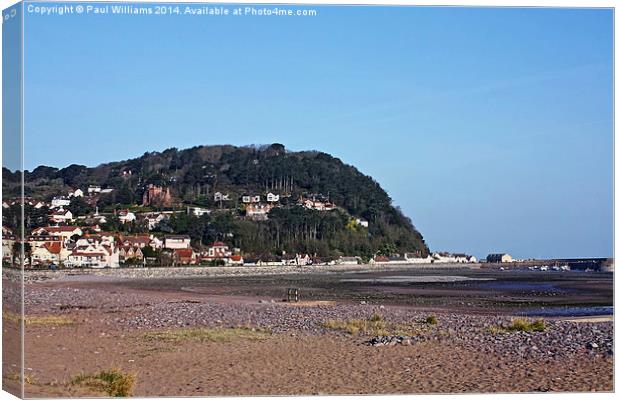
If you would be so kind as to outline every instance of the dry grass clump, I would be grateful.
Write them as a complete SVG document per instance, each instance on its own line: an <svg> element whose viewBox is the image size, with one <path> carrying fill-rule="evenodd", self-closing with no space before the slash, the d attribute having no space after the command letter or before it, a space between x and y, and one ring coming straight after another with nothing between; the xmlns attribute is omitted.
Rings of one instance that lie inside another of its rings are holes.
<svg viewBox="0 0 620 400"><path fill-rule="evenodd" d="M4 311L3 314L3 320L14 323L21 323L23 318L26 326L61 326L72 325L76 322L74 320L66 316L26 316L25 319L20 315Z"/></svg>
<svg viewBox="0 0 620 400"><path fill-rule="evenodd" d="M95 374L81 374L73 378L70 383L72 385L81 386L85 386L95 390L107 393L110 397L126 397L131 396L135 382L136 376L132 373L127 373L123 372L119 369L118 368L101 371Z"/></svg>
<svg viewBox="0 0 620 400"><path fill-rule="evenodd" d="M438 324L438 320L436 316L434 315L430 315L425 319L425 323L431 325L436 325Z"/></svg>
<svg viewBox="0 0 620 400"><path fill-rule="evenodd" d="M152 332L146 333L141 337L147 340L153 340L169 342L196 341L205 342L228 342L241 339L252 340L265 340L271 335L270 331L264 329L241 327L236 327L232 328L189 328L175 329L157 332Z"/></svg>
<svg viewBox="0 0 620 400"><path fill-rule="evenodd" d="M541 319L533 320L526 318L516 318L511 321L510 325L493 326L488 329L492 333L521 332L540 332L545 331L546 327L544 320Z"/></svg>
<svg viewBox="0 0 620 400"><path fill-rule="evenodd" d="M381 315L377 314L373 314L370 318L366 319L338 320L329 320L323 323L323 326L328 329L343 331L351 335L385 336L389 335L410 336L419 333L419 331L413 327L405 324L395 324L385 321Z"/></svg>
<svg viewBox="0 0 620 400"><path fill-rule="evenodd" d="M18 372L13 372L4 376L6 379L16 381L20 381L21 383L21 374ZM24 383L31 385L35 385L35 380L33 376L29 374L25 374L24 379Z"/></svg>

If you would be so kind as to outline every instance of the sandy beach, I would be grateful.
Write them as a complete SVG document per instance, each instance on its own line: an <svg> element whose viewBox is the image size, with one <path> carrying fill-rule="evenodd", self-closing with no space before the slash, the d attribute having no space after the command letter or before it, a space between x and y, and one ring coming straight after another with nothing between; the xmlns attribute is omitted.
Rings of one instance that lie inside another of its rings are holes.
<svg viewBox="0 0 620 400"><path fill-rule="evenodd" d="M472 392L613 391L613 323L610 315L595 315L598 310L610 310L613 275L609 273L534 273L471 269L404 269L398 270L362 270L323 274L318 273L224 277L145 278L69 277L26 284L26 397L74 396L107 396L106 389L81 382L77 377L114 369L133 377L131 396L175 396ZM544 330L511 330L516 317L536 321L535 310L545 310ZM3 368L6 388L15 387L16 366L7 357ZM285 302L287 288L298 288L301 302ZM12 322L5 311L5 329L11 329ZM16 285L5 279L5 289Z"/></svg>

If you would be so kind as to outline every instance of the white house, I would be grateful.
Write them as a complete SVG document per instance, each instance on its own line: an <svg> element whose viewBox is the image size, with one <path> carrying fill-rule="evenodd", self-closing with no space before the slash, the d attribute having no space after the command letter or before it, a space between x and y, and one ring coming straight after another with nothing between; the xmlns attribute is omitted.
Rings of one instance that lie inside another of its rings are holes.
<svg viewBox="0 0 620 400"><path fill-rule="evenodd" d="M227 261L228 258L232 256L232 252L230 251L228 246L224 243L220 241L215 241L212 245L208 247L207 251L201 255L203 259L222 259Z"/></svg>
<svg viewBox="0 0 620 400"><path fill-rule="evenodd" d="M136 215L132 212L128 210L122 210L118 213L118 217L121 223L125 224L126 223L132 222L136 220Z"/></svg>
<svg viewBox="0 0 620 400"><path fill-rule="evenodd" d="M366 220L360 218L356 218L355 222L356 222L357 225L367 228L369 227L369 222Z"/></svg>
<svg viewBox="0 0 620 400"><path fill-rule="evenodd" d="M62 197L56 197L52 199L51 204L51 208L56 208L65 207L70 205L70 200L66 198Z"/></svg>
<svg viewBox="0 0 620 400"><path fill-rule="evenodd" d="M476 263L477 261L476 257L469 255L461 253L453 254L456 263Z"/></svg>
<svg viewBox="0 0 620 400"><path fill-rule="evenodd" d="M190 214L192 214L197 217L200 217L206 214L208 214L207 215L211 213L211 210L199 207L188 207L187 209L187 213Z"/></svg>
<svg viewBox="0 0 620 400"><path fill-rule="evenodd" d="M189 249L191 246L191 238L187 235L169 235L164 237L164 247L167 249Z"/></svg>
<svg viewBox="0 0 620 400"><path fill-rule="evenodd" d="M152 230L162 221L169 219L170 215L162 212L163 213L150 213L145 215L145 218L147 222L149 231L150 230Z"/></svg>
<svg viewBox="0 0 620 400"><path fill-rule="evenodd" d="M253 220L266 220L268 217L268 213L272 210L273 206L269 204L250 204L246 206L246 216Z"/></svg>
<svg viewBox="0 0 620 400"><path fill-rule="evenodd" d="M111 235L103 235L90 235L84 236L78 239L75 244L76 247L83 247L91 245L100 245L112 247L115 246L115 237Z"/></svg>
<svg viewBox="0 0 620 400"><path fill-rule="evenodd" d="M267 202L278 202L280 198L280 196L272 193L271 192L267 194Z"/></svg>
<svg viewBox="0 0 620 400"><path fill-rule="evenodd" d="M230 199L230 198L229 194L224 194L220 192L216 192L214 195L214 201L229 201Z"/></svg>
<svg viewBox="0 0 620 400"><path fill-rule="evenodd" d="M66 260L71 251L66 248L61 237L59 236L30 236L27 241L31 249L31 256L30 256L33 265L37 265L55 263L60 263Z"/></svg>
<svg viewBox="0 0 620 400"><path fill-rule="evenodd" d="M13 246L15 242L15 237L13 236L8 236L3 233L2 238L2 260L5 261L11 261L13 258Z"/></svg>
<svg viewBox="0 0 620 400"><path fill-rule="evenodd" d="M92 186L92 185L87 188L87 193L90 195L98 193L100 193L102 190L100 186Z"/></svg>
<svg viewBox="0 0 620 400"><path fill-rule="evenodd" d="M160 239L157 237L153 236L151 239L150 244L148 245L154 249L162 249L164 245L164 241Z"/></svg>
<svg viewBox="0 0 620 400"><path fill-rule="evenodd" d="M259 195L243 195L241 199L242 199L242 202L247 204L250 203L259 203L261 199L261 196ZM276 195L271 194L274 196ZM279 200L279 195L278 198Z"/></svg>
<svg viewBox="0 0 620 400"><path fill-rule="evenodd" d="M433 257L435 263L473 263L477 262L476 258L472 256L464 254L455 254L444 252L437 252L432 254L432 259Z"/></svg>
<svg viewBox="0 0 620 400"><path fill-rule="evenodd" d="M452 263L456 262L456 261L453 255L449 253L445 252L436 252L432 254L433 260L434 258L434 263Z"/></svg>
<svg viewBox="0 0 620 400"><path fill-rule="evenodd" d="M308 265L312 263L312 260L308 254L296 254L294 259L295 263L295 265L299 266L303 266Z"/></svg>
<svg viewBox="0 0 620 400"><path fill-rule="evenodd" d="M405 253L404 256L408 263L413 264L429 264L434 262L434 258L430 255L427 255L427 257L421 257L419 253Z"/></svg>
<svg viewBox="0 0 620 400"><path fill-rule="evenodd" d="M80 189L78 188L68 193L68 197L82 197L84 196L84 192Z"/></svg>
<svg viewBox="0 0 620 400"><path fill-rule="evenodd" d="M136 247L142 249L146 247L146 246L150 246L152 240L152 236L146 235L136 235L134 236L127 236L122 238L121 242L122 246L127 247L135 248Z"/></svg>
<svg viewBox="0 0 620 400"><path fill-rule="evenodd" d="M103 268L107 267L112 268L118 268L120 264L119 261L119 251L112 246L109 246L98 243L93 243L85 246L76 246L65 263L65 266L72 268Z"/></svg>
<svg viewBox="0 0 620 400"><path fill-rule="evenodd" d="M44 242L43 245L37 246L32 246L31 240L28 242L31 243L31 256L32 264L35 265L55 263L61 263L63 260L62 253L61 255L63 249L60 241L54 241ZM65 249L65 258L70 252Z"/></svg>
<svg viewBox="0 0 620 400"><path fill-rule="evenodd" d="M309 209L320 211L330 211L335 209L336 207L333 203L327 202L318 201L309 199L305 199L300 202L300 206L301 205L306 208Z"/></svg>
<svg viewBox="0 0 620 400"><path fill-rule="evenodd" d="M57 223L65 223L72 222L73 220L73 214L68 210L64 210L61 206L61 208L51 213L49 217L52 222Z"/></svg>
<svg viewBox="0 0 620 400"><path fill-rule="evenodd" d="M361 258L359 257L352 257L340 256L336 262L336 263L340 265L356 265L361 263Z"/></svg>

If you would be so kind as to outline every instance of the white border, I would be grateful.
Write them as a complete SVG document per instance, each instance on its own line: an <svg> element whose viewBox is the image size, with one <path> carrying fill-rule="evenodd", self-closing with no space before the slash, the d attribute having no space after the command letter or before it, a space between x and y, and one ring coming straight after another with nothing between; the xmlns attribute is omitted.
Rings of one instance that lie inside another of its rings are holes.
<svg viewBox="0 0 620 400"><path fill-rule="evenodd" d="M554 7L577 8L616 8L616 1L600 0L579 1L575 0L532 0L526 1L522 0L514 1L481 0L468 1L464 0L427 1L351 0L318 0L308 1L290 0L286 1L270 0L262 0L246 1L240 0L218 1L191 1L173 0L163 1L141 0L132 0L136 3L200 3L233 4L237 3L250 4L280 4L303 5L368 5L421 6L459 6L500 7ZM519 399L558 399L581 400L585 397L592 400L601 399L612 399L616 395L605 393L547 393L545 394L483 394L449 395L382 395L372 396L373 399L413 399L417 400L488 399L508 400ZM614 25L614 256L618 250L616 215L615 210L618 205L616 178L619 166L615 163L615 155L619 147L615 139L615 134L617 105L615 101L616 85L615 77L618 71L615 61L615 45L618 39L618 35ZM251 399L301 399L316 400L316 396L304 396L300 397L254 397ZM4 9L18 2L12 0L0 0L0 8ZM361 396L330 396L330 398L346 400L359 398ZM616 371L614 359L614 388L618 388L620 380ZM70 0L55 2L70 3L90 3L99 1L84 1ZM0 399L14 399L15 397L3 391L0 394ZM617 342L617 325L614 319L614 348ZM618 292L614 290L614 304L618 304ZM0 29L0 48L1 46L2 33ZM231 396L221 399L236 399ZM2 115L0 99L0 119ZM0 75L3 68L0 62ZM0 164L3 159L0 151ZM614 275L614 288L617 279ZM25 0L25 2L34 2L34 0ZM178 397L169 397L170 400Z"/></svg>

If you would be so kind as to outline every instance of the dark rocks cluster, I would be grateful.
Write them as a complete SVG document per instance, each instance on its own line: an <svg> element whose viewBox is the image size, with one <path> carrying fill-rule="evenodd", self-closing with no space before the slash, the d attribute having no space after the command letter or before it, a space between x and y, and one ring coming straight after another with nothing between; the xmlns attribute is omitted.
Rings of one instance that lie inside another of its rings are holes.
<svg viewBox="0 0 620 400"><path fill-rule="evenodd" d="M376 336L363 343L370 346L378 347L381 346L392 346L397 345L410 346L422 341L422 338L414 336L386 336Z"/></svg>

